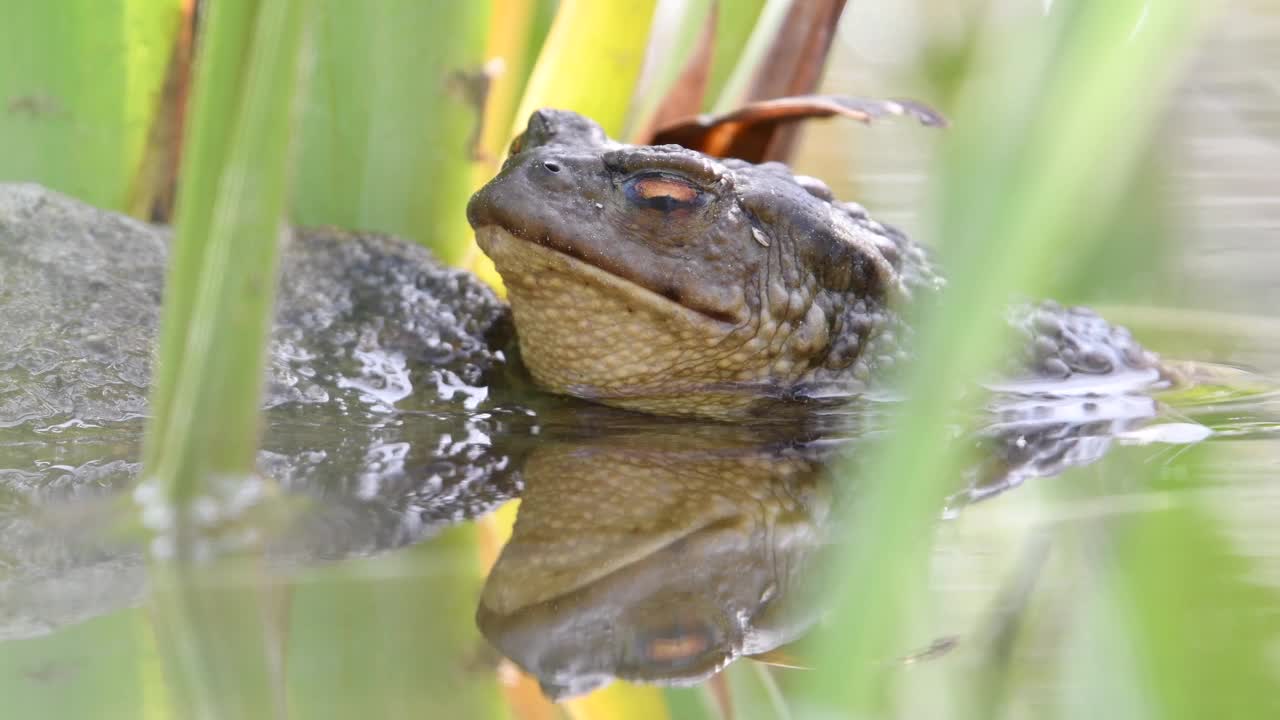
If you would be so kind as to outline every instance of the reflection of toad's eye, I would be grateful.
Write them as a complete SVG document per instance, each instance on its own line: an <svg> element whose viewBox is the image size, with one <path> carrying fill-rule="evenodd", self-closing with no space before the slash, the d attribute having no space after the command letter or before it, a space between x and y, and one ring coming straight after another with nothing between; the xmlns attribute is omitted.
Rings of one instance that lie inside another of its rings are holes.
<svg viewBox="0 0 1280 720"><path fill-rule="evenodd" d="M628 199L640 206L669 212L677 209L693 207L701 204L704 197L703 191L684 180L666 175L641 175L630 180L624 185Z"/></svg>
<svg viewBox="0 0 1280 720"><path fill-rule="evenodd" d="M658 637L650 639L645 650L645 655L649 660L661 664L666 663L681 664L701 655L708 650L709 639L705 634L693 633L668 637Z"/></svg>
<svg viewBox="0 0 1280 720"><path fill-rule="evenodd" d="M648 675L681 670L697 670L712 667L724 660L728 641L721 636L716 625L694 619L686 622L676 620L658 627L636 627L628 634L622 665L631 670L647 669Z"/></svg>

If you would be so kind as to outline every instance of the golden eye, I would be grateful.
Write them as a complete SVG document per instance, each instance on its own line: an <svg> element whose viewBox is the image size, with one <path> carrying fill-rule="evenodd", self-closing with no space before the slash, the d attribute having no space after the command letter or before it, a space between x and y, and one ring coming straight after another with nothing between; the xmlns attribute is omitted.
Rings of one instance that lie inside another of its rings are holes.
<svg viewBox="0 0 1280 720"><path fill-rule="evenodd" d="M641 206L660 210L667 212L699 205L704 199L705 193L699 188L684 180L666 175L652 174L635 177L625 184L626 195L634 203Z"/></svg>
<svg viewBox="0 0 1280 720"><path fill-rule="evenodd" d="M693 201L698 197L699 191L695 188L683 182L660 177L640 178L635 185L636 193L642 198L649 200L660 198L669 198L680 203L688 203Z"/></svg>
<svg viewBox="0 0 1280 720"><path fill-rule="evenodd" d="M522 150L524 137L524 133L521 133L514 138L509 146L508 155L513 155L517 154Z"/></svg>

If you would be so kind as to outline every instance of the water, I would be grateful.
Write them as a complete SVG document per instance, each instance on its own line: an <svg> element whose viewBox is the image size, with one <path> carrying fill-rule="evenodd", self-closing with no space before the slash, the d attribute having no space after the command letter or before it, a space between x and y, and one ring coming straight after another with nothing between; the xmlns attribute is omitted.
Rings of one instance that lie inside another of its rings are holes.
<svg viewBox="0 0 1280 720"><path fill-rule="evenodd" d="M206 544L197 587L211 602L192 611L246 661L236 682L296 717L499 717L512 708L533 717L543 694L568 698L620 678L665 683L701 682L741 658L804 666L806 658L795 644L820 624L826 598L818 575L835 517L858 501L857 477L834 479L822 471L835 452L874 443L883 428L883 408L873 405L807 426L735 427L651 419L537 395L510 379L489 390L454 374L412 377L396 355L362 351L351 358L347 413L328 405L273 408L261 463L272 484L231 480L200 504ZM884 659L905 669L895 682L910 716L935 717L938 679L1010 626L1019 626L1013 657L1021 673L1007 704L1030 717L1073 689L1060 667L1083 649L1064 629L1091 605L1099 564L1097 544L1113 520L1190 504L1214 516L1230 549L1251 561L1250 580L1273 590L1280 586L1280 496L1273 479L1280 460L1280 399L1264 378L1280 376L1280 338L1273 236L1280 225L1280 106L1273 77L1280 18L1239 3L1217 29L1206 53L1180 98L1187 108L1164 131L1175 255L1114 296L1089 297L1165 354L1251 368L1260 377L1228 376L1220 389L1150 399L1142 394L1007 399L989 417L957 421L981 447L940 515L929 586L918 589L919 618L899 656ZM34 435L5 434L5 491L0 504L0 696L30 717L134 717L162 715L175 695L163 604L170 587L148 575L148 557L164 556L167 519L147 492L125 489L135 474L139 420L99 428L58 421ZM927 129L889 126L871 131L830 123L811 130L797 166L919 235L930 148ZM845 47L829 84L865 94L898 94L894 52L878 63ZM758 673L747 660L730 665L727 694L739 702L789 686L800 669ZM656 691L675 708L691 708L689 695L614 685L596 700L644 708ZM412 406L414 385L456 400L448 412ZM298 352L299 367L309 368L314 354Z"/></svg>
<svg viewBox="0 0 1280 720"><path fill-rule="evenodd" d="M485 411L442 418L408 414L383 423L353 423L337 414L271 410L265 467L278 489L238 480L200 500L204 592L267 595L269 642L284 660L274 688L300 716L343 708L412 706L470 715L496 700L495 678L513 675L494 648L535 677L546 695L571 698L617 679L683 684L702 680L739 658L758 656L774 661L818 622L827 606L816 569L828 547L830 524L841 508L859 502L858 477L833 479L821 471L836 451L864 452L883 428L883 409L873 405L800 428L787 424L752 427L661 421L568 401L530 398L538 414ZM979 432L983 451L958 484L940 533L936 591L948 599L932 637L922 637L920 647L966 643L984 621L1033 536L1049 525L1161 507L1168 501L1107 476L1104 455L1113 451L1168 464L1181 453L1273 444L1280 411L1277 395L1216 397L1200 406L1163 407L1145 395L1009 397ZM32 708L74 716L90 707L127 717L163 687L158 676L136 677L157 661L148 612L147 556L165 556L169 521L146 484L128 494L99 492L81 479L70 496L59 496L54 482L24 510L5 512L6 583L0 584L6 686ZM1223 509L1250 508L1240 523L1266 521L1253 502L1266 496L1266 476L1256 465L1233 459L1220 467L1242 475L1217 488ZM1062 471L1084 465L1099 473L1103 493L1062 498ZM112 466L99 444L63 454L69 476ZM512 509L494 510L516 496L521 499L513 534L498 553L502 525ZM221 569L213 557L259 548L262 560ZM1242 524L1238 532L1252 543L1280 541L1274 530ZM129 526L139 505L150 540Z"/></svg>

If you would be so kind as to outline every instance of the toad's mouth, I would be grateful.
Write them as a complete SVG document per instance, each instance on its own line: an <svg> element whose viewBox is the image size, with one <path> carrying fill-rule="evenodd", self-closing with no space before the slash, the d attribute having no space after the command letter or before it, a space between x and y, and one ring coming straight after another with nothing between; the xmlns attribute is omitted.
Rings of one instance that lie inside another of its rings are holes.
<svg viewBox="0 0 1280 720"><path fill-rule="evenodd" d="M702 303L673 284L635 271L626 264L604 254L587 252L572 243L548 233L519 232L497 225L483 225L475 228L477 244L494 262L496 268L508 284L532 267L548 266L641 301L647 306L664 314L682 311L695 316L701 321L714 323L723 330L744 323L740 313Z"/></svg>

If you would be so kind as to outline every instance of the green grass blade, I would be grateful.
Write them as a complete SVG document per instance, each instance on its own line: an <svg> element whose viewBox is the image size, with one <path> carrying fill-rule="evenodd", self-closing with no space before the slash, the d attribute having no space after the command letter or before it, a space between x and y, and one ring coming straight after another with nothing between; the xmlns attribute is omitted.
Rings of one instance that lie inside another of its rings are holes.
<svg viewBox="0 0 1280 720"><path fill-rule="evenodd" d="M250 479L254 469L260 397L274 290L277 248L284 217L304 30L311 0L272 0L268 2L220 2L209 5L196 70L195 93L162 328L161 352L145 453L145 481L157 485L156 501L171 509L176 521L152 546L169 549L175 559L158 558L152 569L154 619L178 716L201 718L271 717L282 714L281 676L274 662L281 639L264 604L278 599L267 581L249 587L227 582L228 578L263 578L263 571L251 557L197 565L189 564L198 546L188 501L217 487L219 479L230 478L237 487Z"/></svg>
<svg viewBox="0 0 1280 720"><path fill-rule="evenodd" d="M1119 620L1120 638L1132 655L1138 681L1126 690L1134 706L1145 706L1148 716L1167 719L1217 717L1273 717L1280 706L1274 691L1279 674L1274 663L1274 648L1280 636L1280 594L1256 579L1265 576L1255 559L1238 556L1226 528L1210 509L1184 502L1172 508L1145 514L1117 524L1114 553L1100 595L1111 604ZM1118 696L1100 682L1101 687L1083 686L1096 708ZM1085 672L1097 664L1097 656L1072 659ZM1107 630L1103 627L1085 627L1079 632L1095 636Z"/></svg>
<svg viewBox="0 0 1280 720"><path fill-rule="evenodd" d="M746 102L750 86L790 10L794 0L764 0L757 11L756 21L747 27L730 17L724 37L726 48L717 50L713 65L712 83L709 88L708 98L715 100L710 111L717 114L732 111ZM730 52L729 46L741 42L740 49L734 55L728 56L721 54ZM727 66L732 68L721 82L717 73L724 73ZM749 34L743 37L742 33L749 30ZM718 36L717 43L723 40Z"/></svg>
<svg viewBox="0 0 1280 720"><path fill-rule="evenodd" d="M725 671L732 699L735 720L793 720L787 700L782 694L771 668L755 661L749 660L733 664Z"/></svg>
<svg viewBox="0 0 1280 720"><path fill-rule="evenodd" d="M241 473L252 471L267 331L271 319L278 240L283 224L303 19L310 0L294 0L259 11L256 5L233 4L232 9L211 8L197 69L196 93L167 292L146 457L147 470L180 502L212 472Z"/></svg>
<svg viewBox="0 0 1280 720"><path fill-rule="evenodd" d="M0 0L0 47L5 61L0 62L0 180L36 181L104 208L125 210L157 109L157 102L180 19L179 0L60 0L56 2L30 2L26 0Z"/></svg>
<svg viewBox="0 0 1280 720"><path fill-rule="evenodd" d="M1039 31L1018 36L1011 46L992 42L981 86L973 88L959 112L943 158L941 193L935 223L951 278L947 300L922 320L917 362L907 378L908 399L900 409L898 425L862 480L870 485L850 521L840 573L843 592L836 623L821 635L819 670L807 677L806 711L814 712L883 712L893 659L904 652L905 601L920 585L932 526L953 470L948 428L967 391L997 358L1004 332L1003 307L1018 294L1034 295L1054 273L1069 274L1073 256L1101 238L1097 224L1131 170L1189 40L1196 8L1193 2L1147 3L1132 1L1082 3L1062 11Z"/></svg>
<svg viewBox="0 0 1280 720"><path fill-rule="evenodd" d="M767 0L718 0L718 21L709 80L703 110L713 111L731 76L742 63L745 49Z"/></svg>
<svg viewBox="0 0 1280 720"><path fill-rule="evenodd" d="M656 0L622 3L606 3L589 0L562 0L561 4L525 92L525 96L515 116L515 132L521 132L529 116L536 108L551 107L573 110L593 118L613 137L622 132L646 48Z"/></svg>
<svg viewBox="0 0 1280 720"><path fill-rule="evenodd" d="M505 158L507 148L511 140L515 112L554 17L554 9L548 0L494 0L493 16L501 21L490 22L485 53L486 58L499 60L501 64L492 80L485 106L481 148L484 158L476 165L473 182L476 189L494 176Z"/></svg>
<svg viewBox="0 0 1280 720"><path fill-rule="evenodd" d="M682 720L723 720L715 706L711 691L705 684L693 687L667 687L662 690L663 697L670 716Z"/></svg>
<svg viewBox="0 0 1280 720"><path fill-rule="evenodd" d="M715 4L712 0L688 0L682 3L671 3L657 8L649 43L621 139L628 142L644 142L662 102L675 87L678 79L699 50L709 23L720 24L713 12Z"/></svg>
<svg viewBox="0 0 1280 720"><path fill-rule="evenodd" d="M465 205L470 195L470 170L480 148L479 126L484 99L470 96L467 82L483 70L489 2L426 2L403 0L370 3L322 0L315 35L314 77L305 100L294 219L299 225L334 225L395 233L431 247L445 262L459 263L472 240L465 219Z"/></svg>

